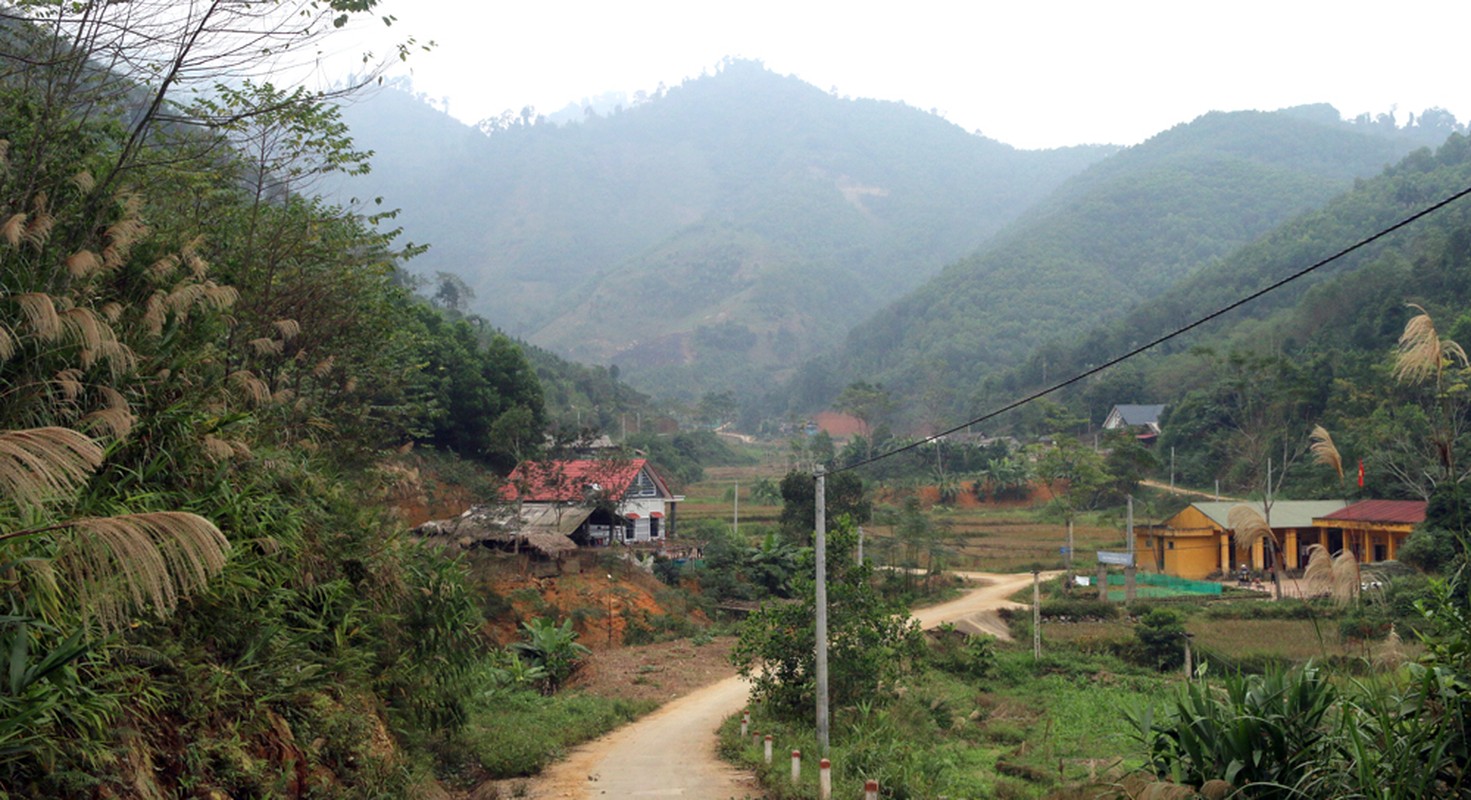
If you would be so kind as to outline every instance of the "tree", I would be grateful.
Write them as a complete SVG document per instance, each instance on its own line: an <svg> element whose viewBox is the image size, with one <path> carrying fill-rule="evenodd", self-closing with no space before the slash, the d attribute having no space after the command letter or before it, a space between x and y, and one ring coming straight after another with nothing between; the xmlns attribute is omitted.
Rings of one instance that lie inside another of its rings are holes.
<svg viewBox="0 0 1471 800"><path fill-rule="evenodd" d="M893 412L895 405L890 393L880 384L871 384L864 381L857 381L846 386L834 402L834 407L857 418L863 423L864 431L868 438L866 458L872 458L876 428Z"/></svg>
<svg viewBox="0 0 1471 800"><path fill-rule="evenodd" d="M839 708L862 699L881 699L883 694L923 651L922 633L901 604L884 600L871 585L871 566L853 563L857 537L853 524L842 522L829 533L827 547L829 662L830 703ZM815 565L809 549L793 581L793 590L800 603L766 604L745 621L731 659L739 671L752 682L752 696L779 715L797 719L810 714L815 702Z"/></svg>
<svg viewBox="0 0 1471 800"><path fill-rule="evenodd" d="M779 520L782 531L799 543L810 544L815 525L815 480L811 474L791 471L782 479L780 489L783 505ZM826 489L825 511L830 524L845 516L856 525L870 521L872 514L872 503L866 495L862 480L852 471L830 475L825 479Z"/></svg>

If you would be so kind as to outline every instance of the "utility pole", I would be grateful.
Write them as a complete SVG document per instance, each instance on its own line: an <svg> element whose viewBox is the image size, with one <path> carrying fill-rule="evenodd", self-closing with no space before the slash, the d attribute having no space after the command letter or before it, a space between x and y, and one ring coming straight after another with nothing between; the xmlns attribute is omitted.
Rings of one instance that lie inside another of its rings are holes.
<svg viewBox="0 0 1471 800"><path fill-rule="evenodd" d="M733 532L738 538L739 534L739 484L737 481L734 486L733 530Z"/></svg>
<svg viewBox="0 0 1471 800"><path fill-rule="evenodd" d="M1040 621L1040 571L1035 568L1032 572L1034 580L1033 605L1033 640L1034 660L1040 660L1041 652Z"/></svg>
<svg viewBox="0 0 1471 800"><path fill-rule="evenodd" d="M1170 488L1172 492L1175 488L1176 461L1175 458L1175 447L1171 445L1170 477Z"/></svg>
<svg viewBox="0 0 1471 800"><path fill-rule="evenodd" d="M816 667L816 720L817 736L821 757L829 756L828 655L826 558L825 468L820 464L815 467L815 493L816 534L815 539L816 579L815 615Z"/></svg>

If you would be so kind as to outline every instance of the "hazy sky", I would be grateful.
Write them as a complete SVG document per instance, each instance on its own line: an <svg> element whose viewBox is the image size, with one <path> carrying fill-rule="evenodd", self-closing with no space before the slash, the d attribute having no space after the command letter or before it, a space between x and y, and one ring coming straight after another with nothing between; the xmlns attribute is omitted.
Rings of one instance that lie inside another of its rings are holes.
<svg viewBox="0 0 1471 800"><path fill-rule="evenodd" d="M1471 4L1460 0L1404 0L1378 3L1281 0L1134 2L905 2L766 2L534 0L504 4L466 0L383 0L381 10L399 17L390 33L438 42L434 52L416 54L408 64L416 90L435 98L448 97L450 113L469 123L530 104L545 114L606 91L652 90L662 81L671 87L716 65L725 55L759 59L773 70L849 96L898 100L940 113L956 124L1018 147L1033 148L1085 143L1131 144L1211 110L1272 109L1312 102L1330 102L1346 115L1399 109L1398 117L1437 105L1465 121L1471 118L1471 84L1466 81ZM353 32L362 43L373 42L380 33L375 25ZM340 54L355 53L359 42L339 40Z"/></svg>

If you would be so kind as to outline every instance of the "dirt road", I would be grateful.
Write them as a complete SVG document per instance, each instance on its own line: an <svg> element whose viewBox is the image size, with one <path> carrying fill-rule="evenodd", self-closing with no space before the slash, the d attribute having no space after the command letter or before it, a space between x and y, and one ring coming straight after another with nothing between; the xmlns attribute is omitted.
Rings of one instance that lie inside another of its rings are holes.
<svg viewBox="0 0 1471 800"><path fill-rule="evenodd" d="M530 787L530 797L575 800L674 797L702 800L725 800L757 794L754 779L722 762L716 754L715 732L721 721L745 706L747 684L734 676L708 686L672 702L647 717L572 751L568 758L552 767ZM1005 639L1010 638L996 611L1015 604L1006 597L1032 584L1031 574L1009 575L961 573L979 586L957 600L916 611L913 616L926 628L951 621L961 630L986 633Z"/></svg>

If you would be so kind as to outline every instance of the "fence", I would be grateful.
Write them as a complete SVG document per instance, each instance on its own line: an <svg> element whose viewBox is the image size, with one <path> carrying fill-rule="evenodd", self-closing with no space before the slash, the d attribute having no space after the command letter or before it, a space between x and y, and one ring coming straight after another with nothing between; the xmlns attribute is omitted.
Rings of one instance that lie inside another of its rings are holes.
<svg viewBox="0 0 1471 800"><path fill-rule="evenodd" d="M1136 576L1136 597L1143 598L1155 597L1200 596L1218 596L1222 594L1222 585L1216 582L1191 580L1157 573L1138 572ZM1110 599L1122 600L1125 583L1125 575L1111 572L1108 576L1108 587L1118 587L1118 598L1114 597L1114 589L1110 588Z"/></svg>

